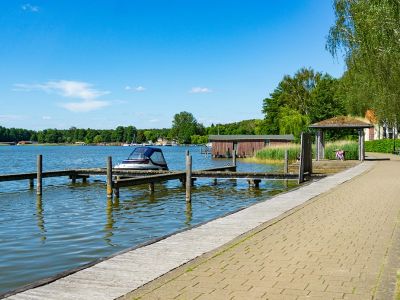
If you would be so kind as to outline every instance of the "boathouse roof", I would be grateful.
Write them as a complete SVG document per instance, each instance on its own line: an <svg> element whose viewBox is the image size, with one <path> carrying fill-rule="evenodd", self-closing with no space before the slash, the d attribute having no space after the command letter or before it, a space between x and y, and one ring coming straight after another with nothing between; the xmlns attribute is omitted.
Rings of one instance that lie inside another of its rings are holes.
<svg viewBox="0 0 400 300"><path fill-rule="evenodd" d="M369 128L373 127L373 125L369 123L358 120L358 119L346 116L338 116L332 118L321 121L313 124L308 127L313 128L321 129L326 128L359 128L357 129L365 128Z"/></svg>
<svg viewBox="0 0 400 300"><path fill-rule="evenodd" d="M295 137L291 134L287 135L210 135L209 138L210 141L242 141L267 140L276 140L289 141L293 141Z"/></svg>

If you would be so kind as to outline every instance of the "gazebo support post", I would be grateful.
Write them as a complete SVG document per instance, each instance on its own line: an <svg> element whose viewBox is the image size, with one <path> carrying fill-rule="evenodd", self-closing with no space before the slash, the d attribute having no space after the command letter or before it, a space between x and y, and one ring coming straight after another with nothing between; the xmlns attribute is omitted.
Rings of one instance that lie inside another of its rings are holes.
<svg viewBox="0 0 400 300"><path fill-rule="evenodd" d="M316 160L319 161L319 160L324 159L324 133L322 129L320 129L317 131L316 138Z"/></svg>
<svg viewBox="0 0 400 300"><path fill-rule="evenodd" d="M360 161L364 161L365 157L365 153L364 140L365 140L364 131L363 129L359 129L358 132L359 137L358 142L358 149L359 159Z"/></svg>

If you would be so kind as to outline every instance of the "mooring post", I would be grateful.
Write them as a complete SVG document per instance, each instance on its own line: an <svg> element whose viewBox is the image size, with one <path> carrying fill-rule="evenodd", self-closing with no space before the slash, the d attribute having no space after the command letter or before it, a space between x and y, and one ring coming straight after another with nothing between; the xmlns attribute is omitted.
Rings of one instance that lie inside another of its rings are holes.
<svg viewBox="0 0 400 300"><path fill-rule="evenodd" d="M261 181L260 179L249 179L248 182L249 186L252 186L258 189Z"/></svg>
<svg viewBox="0 0 400 300"><path fill-rule="evenodd" d="M29 189L33 189L34 187L34 179L32 178L30 179L29 180Z"/></svg>
<svg viewBox="0 0 400 300"><path fill-rule="evenodd" d="M236 150L233 150L232 155L232 162L233 166L236 166Z"/></svg>
<svg viewBox="0 0 400 300"><path fill-rule="evenodd" d="M110 156L108 156L107 161L107 196L108 198L112 198L113 192L113 188L112 171L112 157Z"/></svg>
<svg viewBox="0 0 400 300"><path fill-rule="evenodd" d="M42 195L42 155L38 155L37 158L37 195Z"/></svg>
<svg viewBox="0 0 400 300"><path fill-rule="evenodd" d="M284 174L288 174L288 149L285 149L284 158Z"/></svg>
<svg viewBox="0 0 400 300"><path fill-rule="evenodd" d="M193 156L189 155L189 151L187 151L186 160L186 182L185 180L186 186L186 202L191 202L191 198L192 180L192 157Z"/></svg>

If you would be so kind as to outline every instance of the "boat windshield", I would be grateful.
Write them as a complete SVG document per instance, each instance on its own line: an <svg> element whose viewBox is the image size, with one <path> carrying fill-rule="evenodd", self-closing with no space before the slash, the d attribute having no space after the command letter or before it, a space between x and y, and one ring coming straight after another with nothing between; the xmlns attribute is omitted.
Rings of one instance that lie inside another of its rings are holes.
<svg viewBox="0 0 400 300"><path fill-rule="evenodd" d="M165 165L167 164L165 160L164 156L161 150L157 148L147 147L138 147L133 150L133 151L128 158L128 160L143 160L150 159L154 164L159 165Z"/></svg>
<svg viewBox="0 0 400 300"><path fill-rule="evenodd" d="M148 153L147 153L149 149L144 147L137 147L139 148L135 148L131 154L129 155L128 160L142 160L148 158L149 158Z"/></svg>
<svg viewBox="0 0 400 300"><path fill-rule="evenodd" d="M155 151L150 157L150 158L153 162L154 163L160 165L166 165L166 162L162 152L160 151Z"/></svg>

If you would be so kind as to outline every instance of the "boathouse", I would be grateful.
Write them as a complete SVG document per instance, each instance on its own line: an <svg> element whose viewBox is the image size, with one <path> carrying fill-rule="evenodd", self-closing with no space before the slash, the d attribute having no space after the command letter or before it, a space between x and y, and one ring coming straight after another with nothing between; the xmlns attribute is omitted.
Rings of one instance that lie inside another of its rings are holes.
<svg viewBox="0 0 400 300"><path fill-rule="evenodd" d="M244 157L253 156L255 152L267 146L277 145L290 143L294 140L294 136L290 134L291 135L210 135L209 140L212 144L212 153L213 157L231 157L234 150L235 150L238 157Z"/></svg>

